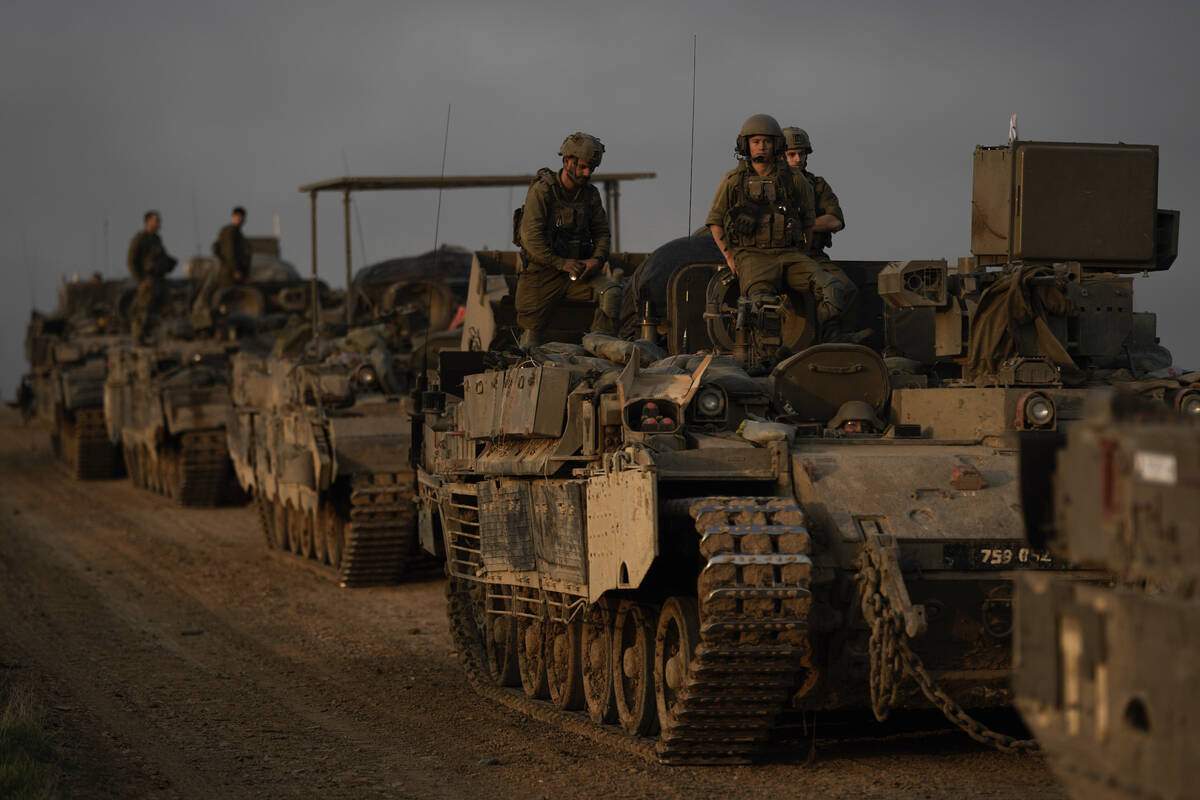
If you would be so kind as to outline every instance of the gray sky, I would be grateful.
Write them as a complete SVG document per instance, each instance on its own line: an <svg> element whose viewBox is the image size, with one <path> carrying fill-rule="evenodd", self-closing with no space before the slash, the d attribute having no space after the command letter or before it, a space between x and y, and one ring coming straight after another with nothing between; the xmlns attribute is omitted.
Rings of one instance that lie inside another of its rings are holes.
<svg viewBox="0 0 1200 800"><path fill-rule="evenodd" d="M955 258L969 254L971 156L975 144L1004 144L1009 114L1018 113L1024 139L1149 143L1160 145L1160 207L1182 210L1180 257L1170 272L1136 282L1138 309L1158 311L1160 336L1182 366L1200 366L1192 316L1197 289L1190 232L1200 213L1187 187L1200 186L1200 161L1194 143L1200 7L1185 2L745 2L341 2L0 2L0 272L3 276L0 394L9 398L23 369L23 334L33 295L39 308L51 309L61 277L98 269L110 277L124 275L124 251L148 207L162 210L167 249L181 259L209 246L234 203L249 208L248 233L270 233L274 214L281 218L284 256L306 271L309 260L307 199L297 186L346 173L430 176L439 170L447 104L451 105L447 174L522 173L553 164L563 136L579 128L601 137L607 148L603 171L657 171L659 179L622 185L622 248L647 251L687 231L693 33L699 42L692 225L702 221L720 176L732 166L732 143L743 118L763 111L808 129L816 148L810 166L831 181L847 212L848 228L835 238L835 259ZM368 262L432 248L437 194L422 192L358 195ZM470 248L509 247L512 208L523 200L521 189L455 190L444 194L440 240ZM331 195L322 202L321 275L341 284L340 208ZM355 265L364 257L355 235Z"/></svg>

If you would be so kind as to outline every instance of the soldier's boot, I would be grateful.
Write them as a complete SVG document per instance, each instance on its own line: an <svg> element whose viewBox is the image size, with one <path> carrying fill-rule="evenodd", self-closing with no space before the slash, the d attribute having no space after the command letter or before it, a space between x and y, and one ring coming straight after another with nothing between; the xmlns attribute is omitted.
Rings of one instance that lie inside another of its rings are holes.
<svg viewBox="0 0 1200 800"><path fill-rule="evenodd" d="M622 290L620 285L615 283L602 289L597 298L597 304L592 323L591 332L595 332L615 336L617 335Z"/></svg>
<svg viewBox="0 0 1200 800"><path fill-rule="evenodd" d="M541 344L541 332L533 329L523 329L521 336L518 343L521 349L526 350L537 346Z"/></svg>
<svg viewBox="0 0 1200 800"><path fill-rule="evenodd" d="M821 343L842 343L861 344L869 340L874 333L873 329L865 329L854 331L847 330L843 318L840 314L836 314L828 304L822 302L818 307L818 316L820 337Z"/></svg>

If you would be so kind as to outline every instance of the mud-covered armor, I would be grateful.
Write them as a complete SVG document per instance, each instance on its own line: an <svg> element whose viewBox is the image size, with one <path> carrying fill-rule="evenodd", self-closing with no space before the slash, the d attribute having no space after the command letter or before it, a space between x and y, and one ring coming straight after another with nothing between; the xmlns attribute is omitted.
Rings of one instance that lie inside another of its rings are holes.
<svg viewBox="0 0 1200 800"><path fill-rule="evenodd" d="M444 362L423 427L419 482L422 530L440 531L449 566L448 606L456 648L473 684L484 694L570 729L674 763L728 763L762 756L785 710L869 709L881 721L896 710L935 707L972 738L1007 751L1032 750L1036 743L983 727L973 710L1007 706L1012 702L1013 586L1017 571L1050 571L1076 585L1100 577L1028 544L1020 517L1015 440L1023 434L1051 436L1080 421L1084 394L1046 354L1047 337L1058 337L1090 381L1118 376L1114 357L1136 353L1154 340L1153 318L1133 313L1131 281L1108 270L1170 264L1169 238L1161 249L1101 253L1070 265L1042 265L1064 281L1072 308L1031 304L1037 322L1016 315L985 374L965 363L973 336L985 336L978 314L981 294L1031 265L966 259L952 272L945 262L845 262L866 295L856 325L879 319L890 353L851 343L811 344L811 330L779 333L792 352L758 376L738 366L735 335L742 304L722 259L680 256L668 264L662 306L669 334L667 359L639 343L584 338L583 347L554 343L520 356L477 354L474 369ZM1119 178L1151 185L1158 163L1147 147L1070 145L1050 156L1094 162L1069 185L1053 180L1041 189L1075 193L1113 175L1104 166L1134 158L1140 171ZM1159 377L1138 369L1129 379L1186 415L1200 413L1200 374ZM978 181L976 205L1014 196L1002 182ZM1112 233L1090 217L1076 223L1089 232ZM1144 244L1144 226L1127 234L1130 246ZM1033 291L1052 276L1029 273ZM577 708L598 724L584 727ZM710 325L685 326L701 314ZM653 337L652 319L639 328Z"/></svg>
<svg viewBox="0 0 1200 800"><path fill-rule="evenodd" d="M1200 489L1195 470L1200 461L1200 414L1176 415L1162 405L1127 393L1099 390L1086 397L1085 418L1063 437L1022 440L1022 499L1030 541L1054 555L1098 569L1110 579L1085 583L1065 581L1053 573L1023 575L1017 593L1018 667L1013 681L1017 707L1045 750L1048 763L1073 800L1194 797L1196 792L1192 769L1198 741L1195 725L1200 703L1195 687L1200 675L1200 599L1195 590L1200 579Z"/></svg>

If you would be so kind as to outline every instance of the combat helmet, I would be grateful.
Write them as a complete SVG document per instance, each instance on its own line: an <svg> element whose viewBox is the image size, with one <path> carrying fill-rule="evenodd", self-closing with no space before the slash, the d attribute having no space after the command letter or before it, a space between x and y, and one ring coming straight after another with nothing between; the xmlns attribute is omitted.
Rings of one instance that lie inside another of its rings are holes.
<svg viewBox="0 0 1200 800"><path fill-rule="evenodd" d="M777 120L768 114L755 114L748 118L743 124L737 138L735 150L736 154L743 158L749 158L748 139L753 136L770 136L776 140L776 155L782 157L783 133Z"/></svg>
<svg viewBox="0 0 1200 800"><path fill-rule="evenodd" d="M785 150L802 150L809 153L813 152L813 150L809 136L805 130L797 127L787 127L782 130Z"/></svg>
<svg viewBox="0 0 1200 800"><path fill-rule="evenodd" d="M872 431L883 431L886 426L869 403L859 400L850 400L841 405L837 414L828 424L829 429L838 430L844 425L851 422L860 423Z"/></svg>
<svg viewBox="0 0 1200 800"><path fill-rule="evenodd" d="M593 169L597 168L600 164L605 150L604 146L598 138L582 132L575 132L566 138L560 148L558 155L564 157L574 157L587 164Z"/></svg>

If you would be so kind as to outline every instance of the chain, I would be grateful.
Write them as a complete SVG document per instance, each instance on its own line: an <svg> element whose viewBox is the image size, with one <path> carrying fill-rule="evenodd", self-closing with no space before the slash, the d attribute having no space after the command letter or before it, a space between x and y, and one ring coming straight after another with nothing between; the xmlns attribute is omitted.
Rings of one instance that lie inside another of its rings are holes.
<svg viewBox="0 0 1200 800"><path fill-rule="evenodd" d="M877 720L883 722L896 702L901 681L906 674L912 676L923 694L950 721L976 741L1007 753L1036 753L1040 748L1035 739L1020 739L993 731L971 716L937 684L919 656L913 651L904 632L902 622L881 591L880 573L868 548L861 557L857 577L860 587L862 613L871 628L869 644L870 694L872 709Z"/></svg>

